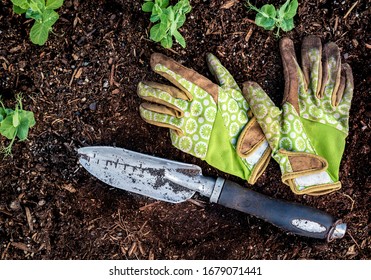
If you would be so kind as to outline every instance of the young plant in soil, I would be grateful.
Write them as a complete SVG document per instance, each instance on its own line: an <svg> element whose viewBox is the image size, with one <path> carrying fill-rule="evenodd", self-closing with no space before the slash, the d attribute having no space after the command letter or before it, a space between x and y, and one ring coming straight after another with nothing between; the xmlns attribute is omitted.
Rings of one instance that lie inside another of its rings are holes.
<svg viewBox="0 0 371 280"><path fill-rule="evenodd" d="M25 13L26 18L30 18L36 20L30 31L30 38L33 43L39 45L44 45L47 40L52 27L59 18L58 14L55 10L59 8L63 5L64 0L10 0L13 4L13 11L17 14L21 14Z"/></svg>
<svg viewBox="0 0 371 280"><path fill-rule="evenodd" d="M23 110L22 102L22 98L21 94L18 94L16 100L17 98L17 103L15 109L6 108L0 99L0 134L10 140L11 140L9 145L0 149L0 152L7 156L11 154L12 145L18 136L19 141L23 141L27 139L29 129L35 125L35 121L33 112L29 111Z"/></svg>
<svg viewBox="0 0 371 280"><path fill-rule="evenodd" d="M188 0L180 0L173 6L169 6L169 0L144 0L145 2L142 6L142 10L145 12L150 12L151 14L150 21L154 23L161 21L150 28L150 39L156 42L160 42L164 48L171 48L173 44L173 36L177 42L184 48L186 47L186 43L184 37L180 34L178 30L184 23L186 19L186 14L190 12L192 8Z"/></svg>
<svg viewBox="0 0 371 280"><path fill-rule="evenodd" d="M248 0L247 2L248 8L249 8L257 12L255 22L258 26L262 27L266 30L273 30L276 26L277 30L276 36L279 37L279 33L280 29L286 32L292 30L294 27L294 23L293 19L297 12L298 4L298 0L287 0L281 7L277 9L271 4L267 4L261 7L260 9L251 4Z"/></svg>

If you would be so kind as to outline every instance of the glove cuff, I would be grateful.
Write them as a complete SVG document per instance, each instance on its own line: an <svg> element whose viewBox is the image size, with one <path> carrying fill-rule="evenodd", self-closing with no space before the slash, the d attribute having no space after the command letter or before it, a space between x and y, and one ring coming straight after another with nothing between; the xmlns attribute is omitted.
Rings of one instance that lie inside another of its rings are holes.
<svg viewBox="0 0 371 280"><path fill-rule="evenodd" d="M339 181L332 183L317 184L317 185L310 186L301 190L298 189L298 184L295 179L291 179L284 182L284 183L289 185L291 190L296 194L299 195L303 195L305 194L313 196L318 196L328 194L338 190L341 189L341 182Z"/></svg>
<svg viewBox="0 0 371 280"><path fill-rule="evenodd" d="M283 172L282 179L283 183L289 186L294 193L302 195L305 194L316 196L330 193L341 188L341 183L338 181L334 182L327 171L328 165L327 161L322 157L317 155L301 152L291 152L280 148L279 153L280 157L285 157L290 168L286 168L286 172Z"/></svg>
<svg viewBox="0 0 371 280"><path fill-rule="evenodd" d="M260 158L252 168L250 178L248 179L248 183L251 184L255 184L257 180L263 173L267 167L269 163L271 156L271 152L272 152L267 142L266 141L261 144L267 143L265 144L267 144L265 149L263 153ZM266 145L260 145L263 147Z"/></svg>
<svg viewBox="0 0 371 280"><path fill-rule="evenodd" d="M247 162L252 168L250 177L248 180L248 184L254 184L257 180L262 174L265 170L270 160L271 153L271 149L268 144L266 140L265 136L258 123L256 117L253 117L246 125L239 136L238 141L236 147L237 154Z"/></svg>

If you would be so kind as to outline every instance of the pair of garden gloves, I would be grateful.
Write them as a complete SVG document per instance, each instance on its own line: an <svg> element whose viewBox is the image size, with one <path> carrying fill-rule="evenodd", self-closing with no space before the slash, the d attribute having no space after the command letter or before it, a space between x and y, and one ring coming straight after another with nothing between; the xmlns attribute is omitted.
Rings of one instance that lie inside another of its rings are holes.
<svg viewBox="0 0 371 280"><path fill-rule="evenodd" d="M321 195L333 192L341 188L339 177L339 168L345 145L345 140L348 134L349 113L353 92L353 79L350 65L341 63L340 52L336 44L328 43L322 48L321 40L314 35L304 38L301 51L302 61L300 67L296 57L293 42L287 38L280 40L280 49L283 65L285 85L282 109L278 108L256 82L245 82L241 90L231 75L214 55L208 53L207 60L209 68L219 85L194 71L157 52L151 56L151 66L154 71L169 80L174 86L145 81L138 84L138 95L146 101L140 105L140 114L145 121L155 125L170 128L171 143L179 149L204 160L214 167L226 173L234 175L246 180L251 184L255 183L268 164L271 156L278 162L282 175L282 180L296 194Z"/></svg>

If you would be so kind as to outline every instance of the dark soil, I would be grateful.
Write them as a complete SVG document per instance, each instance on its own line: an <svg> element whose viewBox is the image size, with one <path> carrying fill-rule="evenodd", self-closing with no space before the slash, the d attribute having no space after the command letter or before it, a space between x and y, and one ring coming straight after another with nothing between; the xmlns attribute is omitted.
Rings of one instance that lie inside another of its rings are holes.
<svg viewBox="0 0 371 280"><path fill-rule="evenodd" d="M150 26L149 15L141 11L141 1L66 0L59 12L61 16L44 47L35 46L29 41L28 34L33 22L13 13L10 1L0 0L0 92L7 106L14 106L16 93L24 92L24 108L34 111L37 123L31 130L28 141L15 143L12 156L3 159L0 164L0 259L367 259L371 259L370 216L370 113L371 51L370 30L371 6L368 0L350 1L315 0L300 1L295 30L284 34L293 39L298 51L303 37L309 34L319 35L323 42L334 41L341 47L343 59L353 67L355 90L350 119L350 130L340 171L343 188L335 193L322 197L296 196L281 182L278 166L273 160L263 175L253 187L237 178L223 174L200 160L179 151L171 145L168 130L147 124L139 117L138 108L141 101L136 94L136 85L142 80L164 81L152 72L149 65L150 55L154 52L161 52L209 77L204 54L211 52L218 56L240 85L248 79L260 83L277 104L282 98L284 83L278 44L273 32L263 30L252 23L255 13L246 9L243 1L191 1L193 9L181 31L187 42L186 50L177 45L168 51L148 39ZM330 243L324 241L289 235L268 223L248 215L213 204L208 204L204 197L196 197L191 201L176 205L156 201L111 188L89 175L78 163L76 148L89 145L106 145L122 147L152 155L200 165L205 175L226 177L267 195L316 207L348 222L349 231L343 239ZM269 1L277 6L285 1ZM1 145L9 141L1 137ZM256 1L258 7L266 1Z"/></svg>

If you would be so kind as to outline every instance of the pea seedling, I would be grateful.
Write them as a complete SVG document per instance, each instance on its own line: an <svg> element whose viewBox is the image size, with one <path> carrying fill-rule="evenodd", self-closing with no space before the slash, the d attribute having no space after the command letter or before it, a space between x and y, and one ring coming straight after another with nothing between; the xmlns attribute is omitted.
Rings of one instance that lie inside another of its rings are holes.
<svg viewBox="0 0 371 280"><path fill-rule="evenodd" d="M0 149L0 152L5 154L6 157L11 154L12 145L18 136L19 141L23 141L27 139L28 135L29 129L35 125L35 121L33 112L29 111L23 110L22 102L22 98L21 94L17 94L17 102L15 110L5 108L4 104L0 101L0 134L10 140L11 140L9 145Z"/></svg>
<svg viewBox="0 0 371 280"><path fill-rule="evenodd" d="M277 26L277 31L276 36L279 37L279 33L280 29L286 32L292 30L294 27L294 23L293 19L297 12L298 4L298 0L287 0L281 7L277 9L271 4L267 4L263 6L259 9L253 5L248 1L247 2L249 8L257 12L255 22L258 26L262 27L266 30L272 30Z"/></svg>
<svg viewBox="0 0 371 280"><path fill-rule="evenodd" d="M160 42L164 48L171 48L173 44L173 38L184 48L186 47L186 43L184 37L180 34L178 30L184 23L186 19L185 15L191 11L191 6L188 0L180 0L173 6L169 6L169 0L145 0L145 2L142 6L142 10L145 12L150 12L151 14L150 21L154 23L161 21L150 28L150 39L156 42Z"/></svg>
<svg viewBox="0 0 371 280"><path fill-rule="evenodd" d="M47 40L52 27L59 18L58 14L55 10L59 8L63 5L64 0L10 0L13 4L13 11L17 14L21 14L25 13L26 18L31 18L35 20L35 22L30 31L30 38L33 43L39 45L44 45Z"/></svg>

